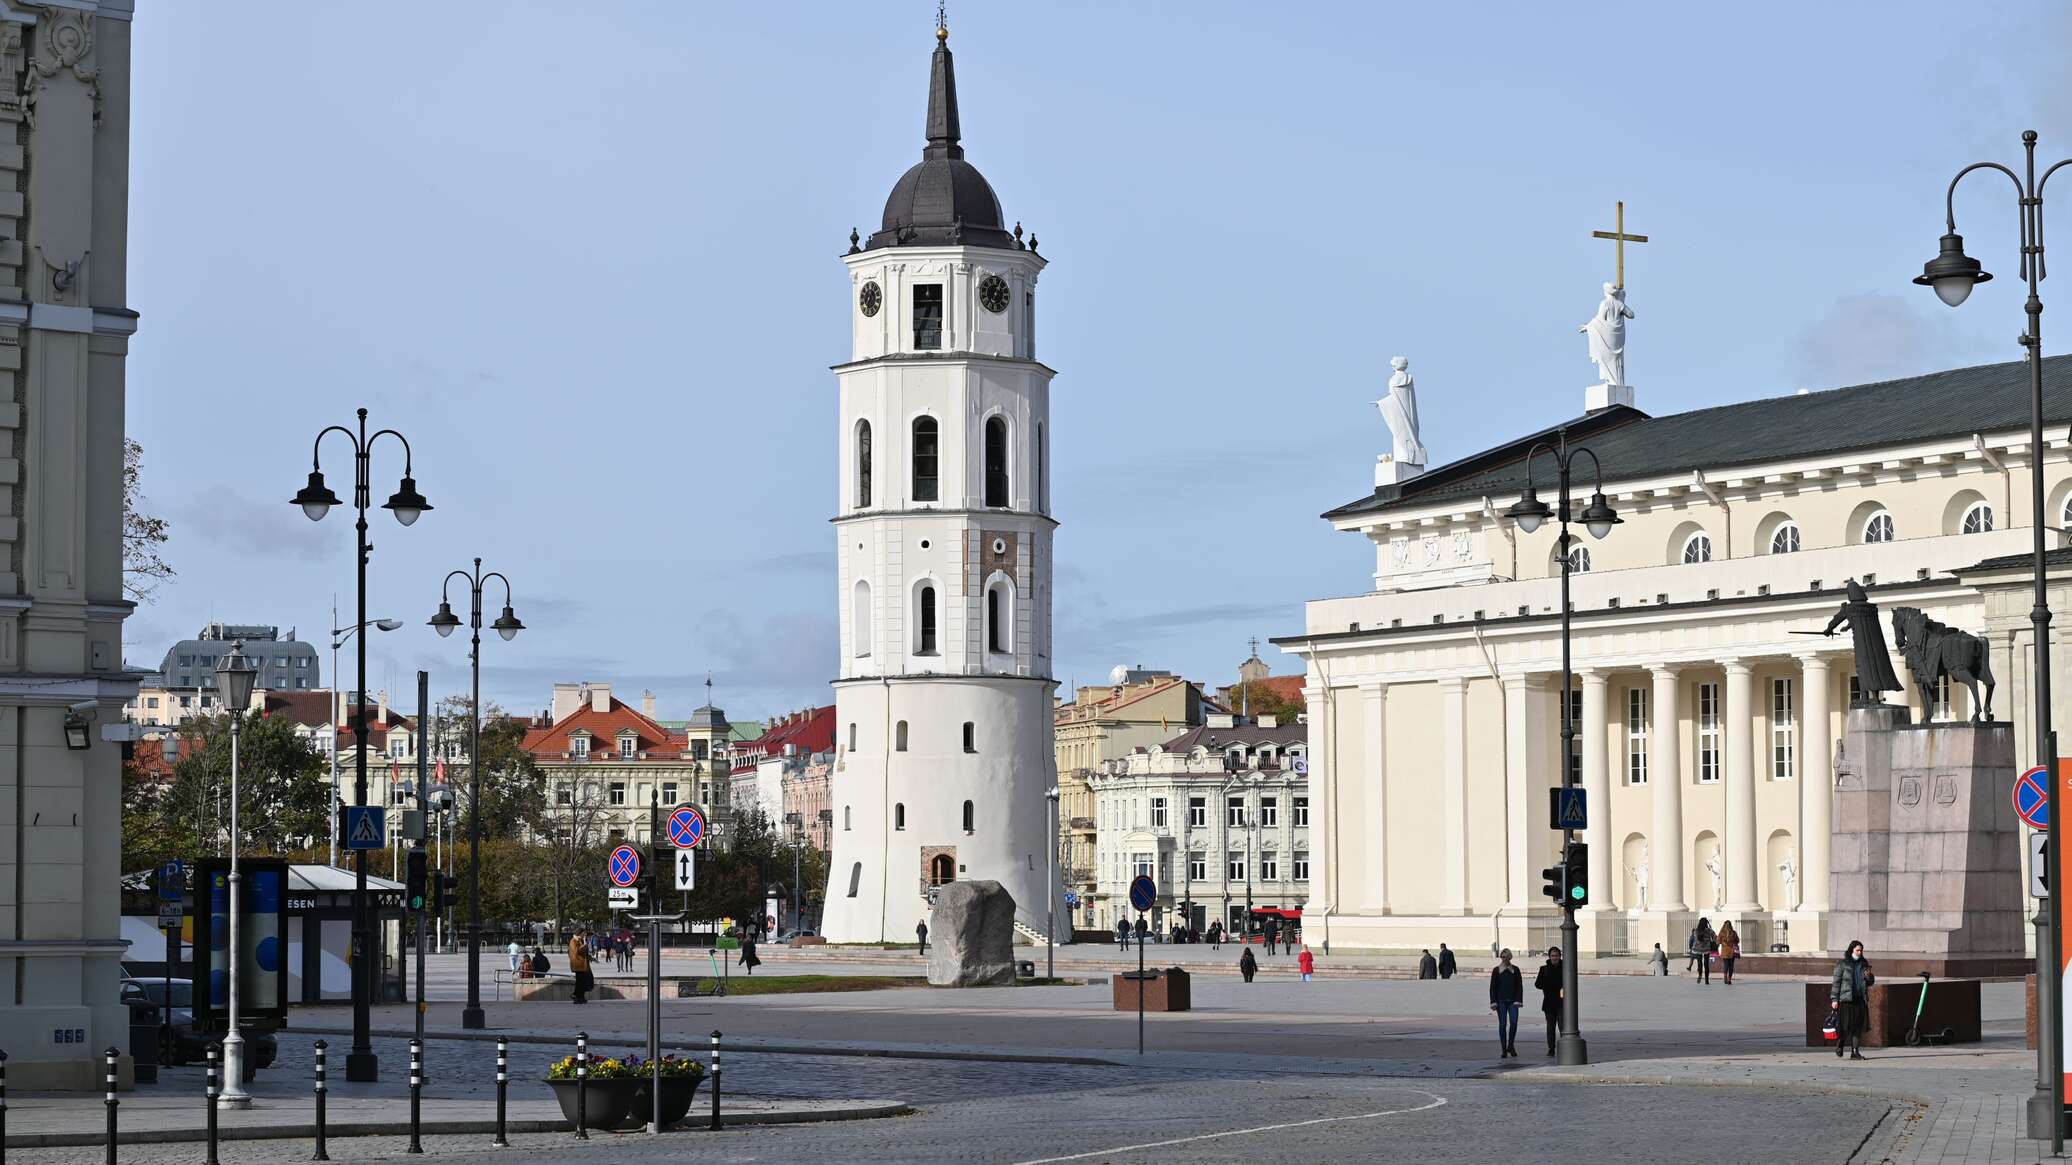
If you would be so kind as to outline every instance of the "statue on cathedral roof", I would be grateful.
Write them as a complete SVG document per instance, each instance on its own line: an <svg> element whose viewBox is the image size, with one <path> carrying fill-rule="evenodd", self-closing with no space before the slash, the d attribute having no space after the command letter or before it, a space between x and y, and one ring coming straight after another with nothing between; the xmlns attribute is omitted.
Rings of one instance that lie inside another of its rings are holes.
<svg viewBox="0 0 2072 1165"><path fill-rule="evenodd" d="M1634 318L1634 313L1626 303L1624 287L1607 283L1602 286L1604 295L1594 316L1577 329L1588 337L1590 359L1598 366L1603 383L1609 386L1625 385L1624 374L1625 320Z"/></svg>
<svg viewBox="0 0 2072 1165"><path fill-rule="evenodd" d="M1394 372L1389 382L1387 395L1375 402L1392 434L1392 453L1383 461L1393 469L1389 475L1392 481L1401 481L1422 472L1427 463L1427 451L1420 439L1414 380L1407 370L1407 357L1395 356L1390 362ZM1388 484L1378 480L1376 484Z"/></svg>
<svg viewBox="0 0 2072 1165"><path fill-rule="evenodd" d="M1876 605L1869 600L1866 592L1858 581L1847 580L1845 600L1820 634L1832 636L1838 628L1846 626L1852 631L1855 667L1858 683L1860 705L1883 704L1882 693L1901 689L1901 685L1893 669Z"/></svg>

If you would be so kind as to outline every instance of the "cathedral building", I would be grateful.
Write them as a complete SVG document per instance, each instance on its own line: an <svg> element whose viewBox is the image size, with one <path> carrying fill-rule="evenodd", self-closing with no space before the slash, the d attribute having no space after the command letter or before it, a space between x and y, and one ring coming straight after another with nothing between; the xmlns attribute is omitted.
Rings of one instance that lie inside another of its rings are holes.
<svg viewBox="0 0 2072 1165"><path fill-rule="evenodd" d="M1907 607L1989 641L1994 716L2013 722L2023 763L2039 755L2030 725L2029 557L2034 523L2046 523L2057 547L2072 524L2072 356L2045 361L2046 458L2040 468L2029 459L2029 373L2025 363L1998 364L1651 417L1613 367L1579 414L1427 470L1413 432L1415 458L1384 457L1374 490L1322 515L1373 544L1376 571L1362 593L1308 602L1302 633L1275 640L1305 660L1313 809L1306 935L1339 948L1546 947L1561 917L1542 891L1541 869L1556 862L1562 835L1549 825L1549 791L1571 764L1587 794L1591 905L1579 914L1583 951L1678 950L1697 916L1734 920L1750 951L1831 949L1852 936L1829 934L1831 797L1837 744L1856 686L1849 634L1821 635L1855 579L1880 606L1889 643L1894 612ZM1565 441L1596 456L1577 459L1576 506L1600 490L1622 519L1599 539L1576 527L1570 555L1575 752L1561 756L1560 554L1555 521L1527 530L1505 515L1529 487L1552 503L1554 459L1532 449ZM1951 717L1981 712L1963 687L1935 693ZM1895 645L1893 663L1918 723L1922 693ZM1617 364L1623 333L1592 337L1593 356ZM2044 474L2045 510L2032 512L2030 481ZM2052 603L2063 612L2072 588L2054 579ZM1410 394L1401 364L1391 397Z"/></svg>
<svg viewBox="0 0 2072 1165"><path fill-rule="evenodd" d="M964 157L948 31L939 27L931 66L923 156L893 186L876 233L852 240L845 258L853 352L836 370L839 389L840 484L836 518L841 656L836 692L831 874L822 933L835 942L911 941L939 885L959 879L996 880L1013 895L1018 930L1039 937L1057 881L1046 877L1046 794L1053 782L1051 626L1052 531L1047 462L1050 370L1035 355L1035 288L1045 262L1017 224L1010 230L987 179Z"/></svg>

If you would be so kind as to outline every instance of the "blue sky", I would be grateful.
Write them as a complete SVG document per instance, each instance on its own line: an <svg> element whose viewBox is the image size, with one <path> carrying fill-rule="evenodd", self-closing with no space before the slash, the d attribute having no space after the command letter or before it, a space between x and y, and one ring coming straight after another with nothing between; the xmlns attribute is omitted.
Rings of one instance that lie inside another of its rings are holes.
<svg viewBox="0 0 2072 1165"><path fill-rule="evenodd" d="M1974 158L2017 159L2020 129L2039 129L2052 159L2072 153L2072 84L2054 53L2072 38L2072 9L2042 4L1545 5L965 4L951 10L967 153L1048 255L1039 355L1052 366L1059 680L1089 682L1124 662L1226 683L1250 638L1299 630L1304 599L1365 590L1372 552L1315 517L1370 488L1388 356L1411 357L1427 444L1440 462L1579 411L1593 371L1577 331L1609 276L1612 203L1652 242L1629 250L1629 378L1654 413L2020 356L2013 209L2005 188L1974 177L1959 196L1960 230L1997 278L1954 313L1906 282L1934 251L1948 177ZM543 708L555 679L656 690L664 716L688 713L709 670L719 704L741 719L825 701L834 664L835 381L827 366L846 358L848 295L838 255L921 148L932 4L431 3L385 20L344 5L149 0L136 20L130 303L143 314L129 363L130 433L143 442L149 507L173 521L175 579L129 621L127 656L147 666L209 619L293 625L321 644L334 591L351 618L350 518L310 523L291 506L315 431L361 407L408 435L433 512L409 530L375 519L370 611L408 624L373 641L369 686L465 688L465 649L426 630L442 573L478 555L513 578L527 634L485 646L484 694L513 709ZM403 464L394 445L376 453L378 495L392 490ZM2047 350L2064 351L2072 317L2046 317ZM323 465L342 494L351 464L332 444Z"/></svg>

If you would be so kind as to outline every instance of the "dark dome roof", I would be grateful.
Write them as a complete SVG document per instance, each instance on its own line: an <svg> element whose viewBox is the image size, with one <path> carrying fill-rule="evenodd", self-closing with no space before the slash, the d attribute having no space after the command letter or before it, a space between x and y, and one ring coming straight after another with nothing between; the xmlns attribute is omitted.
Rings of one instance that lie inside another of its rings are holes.
<svg viewBox="0 0 2072 1165"><path fill-rule="evenodd" d="M909 245L963 245L1014 248L1016 244L1005 228L998 198L980 171L965 160L961 146L953 63L944 35L939 34L932 60L926 143L922 160L906 171L895 185L886 202L880 229L869 238L867 248Z"/></svg>

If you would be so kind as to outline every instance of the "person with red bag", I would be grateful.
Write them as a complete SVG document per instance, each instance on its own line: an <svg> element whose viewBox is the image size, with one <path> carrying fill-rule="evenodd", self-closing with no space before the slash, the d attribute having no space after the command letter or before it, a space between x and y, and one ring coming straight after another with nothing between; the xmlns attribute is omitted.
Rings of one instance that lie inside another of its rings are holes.
<svg viewBox="0 0 2072 1165"><path fill-rule="evenodd" d="M1850 1060L1865 1060L1860 1051L1862 1035L1867 1026L1869 991L1875 980L1871 965L1864 956L1864 945L1859 941L1851 941L1833 973L1831 991L1831 1008L1834 1012L1837 1031L1836 1054L1839 1059L1847 1048Z"/></svg>

